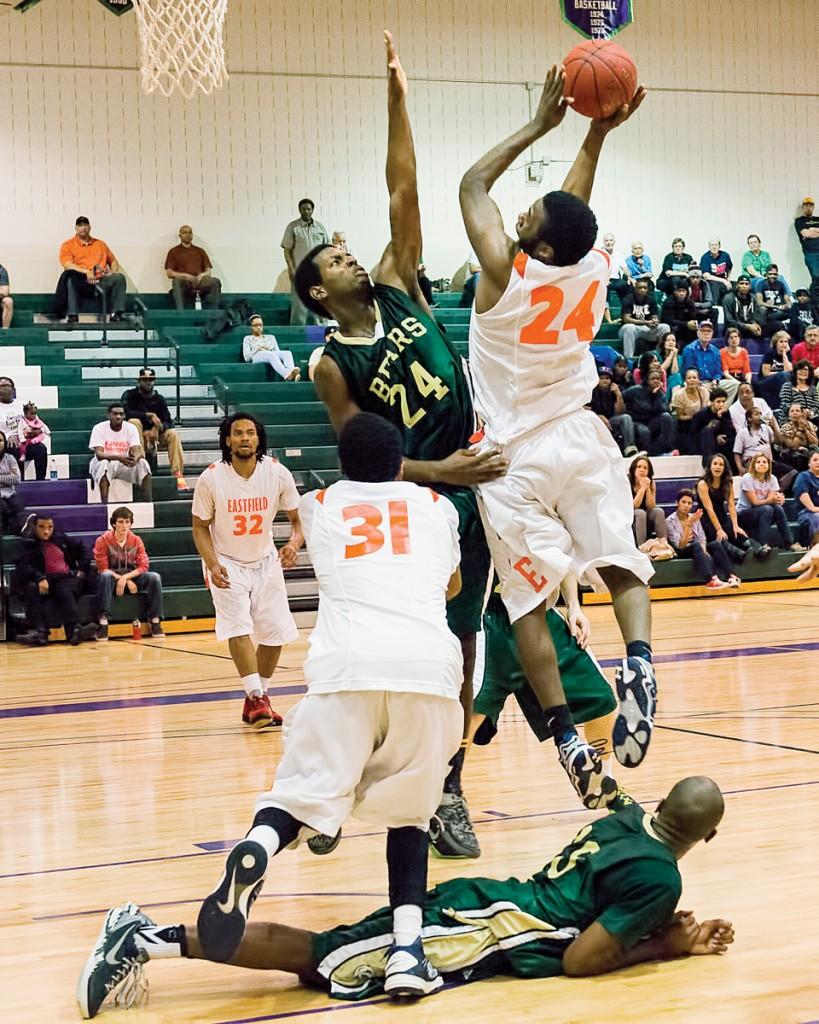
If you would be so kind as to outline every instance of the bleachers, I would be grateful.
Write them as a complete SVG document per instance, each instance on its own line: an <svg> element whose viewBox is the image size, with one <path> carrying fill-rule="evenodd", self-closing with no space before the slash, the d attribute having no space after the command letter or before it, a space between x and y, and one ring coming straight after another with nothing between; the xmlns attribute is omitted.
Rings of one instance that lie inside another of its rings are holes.
<svg viewBox="0 0 819 1024"><path fill-rule="evenodd" d="M206 310L175 311L168 293L140 296L149 309L142 321L109 329L103 346L101 328L85 323L70 329L39 321L36 314L47 307L50 296L16 296L15 326L0 336L0 369L18 379L21 399L36 387L41 416L52 429L51 447L63 477L70 471L71 480L25 484L22 493L30 510L49 509L59 524L88 544L107 526L107 509L87 500L88 440L92 425L105 417L105 405L135 383L138 369L146 362L157 371L157 388L166 398L173 415L176 408L176 355L168 339L179 345L180 431L186 455L186 475L192 487L202 469L219 456L215 429L223 413L221 388L218 402L213 379L218 378L228 387L226 398L232 412L241 406L265 422L272 451L294 473L301 490L324 486L339 478L334 431L305 371L311 351L324 340L323 327L290 327L288 294L225 295L225 307L242 297L276 335L281 346L291 350L304 375L301 383L275 382L266 364L241 364L241 342L249 329L240 325L206 342L203 330L214 315ZM159 453L154 481L153 526L140 530L155 569L164 576L167 619L211 618L213 612L210 597L202 584L201 568L190 530L190 494L179 494L163 453ZM675 492L682 486L691 486L698 472L697 460L659 460L658 499L667 513L673 512ZM458 293L440 293L435 313L457 351L467 355L469 310L458 308ZM292 607L299 609L315 607L317 586L305 552L298 567L285 573ZM695 586L693 567L687 560L658 563L653 587L663 589ZM784 578L789 557L783 554L759 563L749 557L739 571L745 580ZM616 325L603 325L597 343L620 352ZM130 621L136 611L135 598L115 603L116 621ZM13 561L19 542L7 536L4 553L6 566ZM277 528L277 542L282 544L289 531L286 519ZM796 517L791 501L786 507L790 520Z"/></svg>

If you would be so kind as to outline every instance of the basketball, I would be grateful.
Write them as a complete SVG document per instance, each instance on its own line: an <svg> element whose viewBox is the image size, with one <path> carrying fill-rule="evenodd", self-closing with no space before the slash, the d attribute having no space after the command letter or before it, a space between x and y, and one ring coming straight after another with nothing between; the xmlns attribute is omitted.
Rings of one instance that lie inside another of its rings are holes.
<svg viewBox="0 0 819 1024"><path fill-rule="evenodd" d="M580 114L593 119L610 117L619 107L631 100L637 88L637 69L631 57L622 47L608 40L590 40L580 44L571 50L564 60L565 74L565 96L574 98L573 109Z"/></svg>

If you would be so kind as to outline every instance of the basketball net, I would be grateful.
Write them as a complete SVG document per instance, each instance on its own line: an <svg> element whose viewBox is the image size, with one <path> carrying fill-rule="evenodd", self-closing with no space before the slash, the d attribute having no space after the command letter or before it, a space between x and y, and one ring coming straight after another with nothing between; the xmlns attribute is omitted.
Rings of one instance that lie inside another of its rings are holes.
<svg viewBox="0 0 819 1024"><path fill-rule="evenodd" d="M224 85L228 78L225 57L223 30L228 0L133 0L139 27L141 78L142 89L147 93L158 91L167 97L177 90L190 100L198 89L207 94Z"/></svg>

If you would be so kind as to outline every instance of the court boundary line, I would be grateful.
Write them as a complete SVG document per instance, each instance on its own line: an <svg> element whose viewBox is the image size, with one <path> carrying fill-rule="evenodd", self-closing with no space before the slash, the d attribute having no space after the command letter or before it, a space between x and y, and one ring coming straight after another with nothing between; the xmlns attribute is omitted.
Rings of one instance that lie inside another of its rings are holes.
<svg viewBox="0 0 819 1024"><path fill-rule="evenodd" d="M5 880L114 867L205 857L224 852L225 848L221 845L217 848L193 852L134 859L123 861L61 867L24 872L0 874L0 881ZM577 814L589 814L582 806L557 810L543 811L507 816L502 818L492 817L476 819L475 824L502 823ZM793 783L784 783L723 791L723 797L778 790L819 785L819 779ZM345 841L386 834L385 828L376 831L356 833L345 837ZM646 807L657 804L662 797L639 800L640 805ZM228 844L227 849L239 840L209 841L214 844Z"/></svg>
<svg viewBox="0 0 819 1024"><path fill-rule="evenodd" d="M93 701L74 701L61 704L26 705L0 708L0 720L34 717L46 717L62 714L84 713L181 704L216 702L241 698L244 691L234 689L184 694L170 694L147 697L122 698ZM693 651L670 654L658 654L653 657L654 664L677 664L688 661L715 660L774 655L819 650L819 641L806 641L791 645L726 648L713 651ZM280 687L270 687L268 693L284 696L306 693L306 684L291 684ZM615 668L623 659L619 657L598 659L603 668ZM159 648L167 651L174 648Z"/></svg>

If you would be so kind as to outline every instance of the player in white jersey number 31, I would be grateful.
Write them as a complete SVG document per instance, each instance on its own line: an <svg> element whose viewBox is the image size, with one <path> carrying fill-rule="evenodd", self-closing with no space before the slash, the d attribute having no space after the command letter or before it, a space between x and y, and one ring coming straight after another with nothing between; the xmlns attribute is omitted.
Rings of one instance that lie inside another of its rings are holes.
<svg viewBox="0 0 819 1024"><path fill-rule="evenodd" d="M205 576L216 610L216 639L227 642L246 694L242 720L255 728L281 723L281 717L271 709L266 690L280 658L282 645L293 642L299 634L289 608L282 568L294 567L303 538L298 509L299 497L291 472L268 454L265 426L249 413L237 412L223 420L218 433L223 460L208 467L197 480L192 507L194 541L204 563ZM280 508L286 512L292 528L287 542L277 554L273 534L273 522Z"/></svg>
<svg viewBox="0 0 819 1024"><path fill-rule="evenodd" d="M260 892L271 857L313 833L335 837L349 814L387 829L387 862L394 940L386 965L385 991L393 997L425 996L444 982L425 957L421 940L422 914L427 886L428 826L440 800L449 761L461 743L463 720L459 697L463 674L462 647L447 625L446 601L460 590L458 516L453 504L433 491L401 480L403 445L398 429L378 415L362 413L350 419L339 434L339 458L346 479L302 498L300 508L307 544L319 584L319 609L304 668L308 694L286 715L284 749L272 789L258 799L251 832L230 851L222 879L200 908L197 933L207 955L217 961L229 960L241 943L250 907Z"/></svg>
<svg viewBox="0 0 819 1024"><path fill-rule="evenodd" d="M562 121L567 108L562 67L549 70L535 119L480 159L461 181L460 201L467 232L482 267L470 327L469 346L477 409L485 421L485 445L499 449L510 466L504 478L479 486L482 516L526 674L543 707L562 763L586 807L602 807L614 798L617 783L604 773L596 752L579 739L566 703L544 611L556 597L561 580L571 571L585 582L609 588L627 649L616 678L620 708L613 731L614 750L621 764L633 766L644 758L653 728L656 688L650 648L649 560L635 548L632 533L632 499L619 451L597 417L586 410L597 376L590 346L603 317L609 271L608 255L593 248L598 226L588 203L601 147L607 133L627 119L643 101L642 87L630 103L606 120L593 121L562 189L539 198L517 221L517 241L506 235L499 210L488 194L493 183L524 150Z"/></svg>

